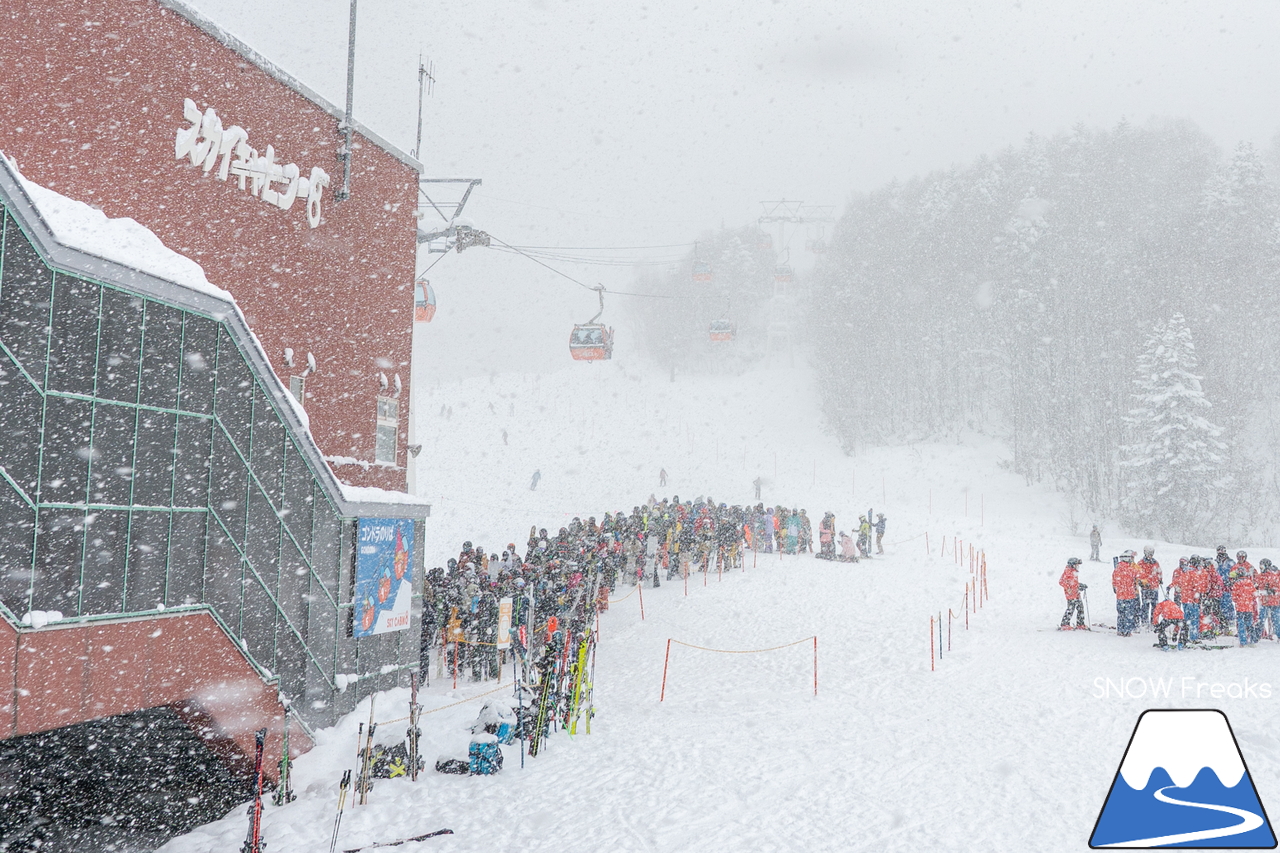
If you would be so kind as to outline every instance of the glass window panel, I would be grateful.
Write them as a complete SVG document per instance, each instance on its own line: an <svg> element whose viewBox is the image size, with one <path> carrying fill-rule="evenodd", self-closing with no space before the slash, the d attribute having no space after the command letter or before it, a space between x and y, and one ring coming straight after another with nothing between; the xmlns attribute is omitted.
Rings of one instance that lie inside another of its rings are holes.
<svg viewBox="0 0 1280 853"><path fill-rule="evenodd" d="M281 499L281 481L283 473L284 428L276 412L259 386L254 392L254 431L252 441L252 469L274 506L279 506Z"/></svg>
<svg viewBox="0 0 1280 853"><path fill-rule="evenodd" d="M50 290L52 275L12 218L6 215L2 276L0 283L0 338L38 383L44 379L48 335Z"/></svg>
<svg viewBox="0 0 1280 853"><path fill-rule="evenodd" d="M99 403L96 407L93 428L93 439L90 470L90 503L125 506L130 504L131 487L133 475L133 449L137 410L132 407Z"/></svg>
<svg viewBox="0 0 1280 853"><path fill-rule="evenodd" d="M37 476L39 457L42 400L37 390L18 370L16 365L0 352L0 463L30 498L37 494Z"/></svg>
<svg viewBox="0 0 1280 853"><path fill-rule="evenodd" d="M89 460L91 453L91 404L85 401L50 396L46 402L45 439L40 495L42 502L82 503L86 500Z"/></svg>
<svg viewBox="0 0 1280 853"><path fill-rule="evenodd" d="M274 671L276 667L275 656L275 634L276 610L262 584L253 572L248 571L245 578L242 638L247 645L250 655L261 665Z"/></svg>
<svg viewBox="0 0 1280 853"><path fill-rule="evenodd" d="M321 663L323 674L331 680L334 673L334 661L337 638L338 610L330 604L324 593L314 589L308 600L307 642L313 656Z"/></svg>
<svg viewBox="0 0 1280 853"><path fill-rule="evenodd" d="M377 424L376 432L375 461L382 463L394 464L396 460L397 427L383 424Z"/></svg>
<svg viewBox="0 0 1280 853"><path fill-rule="evenodd" d="M142 343L143 300L138 297L105 287L103 294L98 360L97 396L107 399L136 402L138 395L139 363Z"/></svg>
<svg viewBox="0 0 1280 853"><path fill-rule="evenodd" d="M260 489L251 485L247 517L247 530L245 548L250 563L257 570L270 592L275 593L279 550L280 524L273 509L267 502Z"/></svg>
<svg viewBox="0 0 1280 853"><path fill-rule="evenodd" d="M178 387L181 374L182 328L182 311L155 302L147 302L146 309L141 375L140 402L147 405L165 408L176 408L178 400Z"/></svg>
<svg viewBox="0 0 1280 853"><path fill-rule="evenodd" d="M198 512L175 512L172 517L172 527L170 535L166 606L178 606L200 603L204 597L206 513Z"/></svg>
<svg viewBox="0 0 1280 853"><path fill-rule="evenodd" d="M212 605L234 634L240 630L242 599L243 564L233 542L214 517L209 516L204 584L204 602Z"/></svg>
<svg viewBox="0 0 1280 853"><path fill-rule="evenodd" d="M300 696L305 688L305 679L307 663L307 656L303 644L281 619L276 627L276 640L275 671L280 676L280 688L287 696Z"/></svg>
<svg viewBox="0 0 1280 853"><path fill-rule="evenodd" d="M164 605L165 600L166 570L169 546L169 514L160 512L133 512L131 520L129 534L129 559L125 595L125 610L129 612L152 610Z"/></svg>
<svg viewBox="0 0 1280 853"><path fill-rule="evenodd" d="M217 347L219 327L215 321L185 313L183 333L183 354L179 409L207 414L212 412L216 377Z"/></svg>
<svg viewBox="0 0 1280 853"><path fill-rule="evenodd" d="M301 454L291 442L287 442L285 453L285 471L282 513L286 525L305 555L309 557L311 550L311 533L313 509L313 477Z"/></svg>
<svg viewBox="0 0 1280 853"><path fill-rule="evenodd" d="M89 514L84 547L84 584L81 597L81 615L116 613L122 612L128 536L129 512L122 510L95 511Z"/></svg>
<svg viewBox="0 0 1280 853"><path fill-rule="evenodd" d="M307 619L307 600L310 590L309 569L301 555L291 544L287 543L282 546L282 554L279 577L279 587L278 600L281 610L297 631L305 636L308 630Z"/></svg>
<svg viewBox="0 0 1280 853"><path fill-rule="evenodd" d="M97 360L97 337L101 287L69 276L59 276L55 284L48 386L52 389L88 395L92 394Z"/></svg>
<svg viewBox="0 0 1280 853"><path fill-rule="evenodd" d="M341 543L341 524L339 518L323 496L320 486L316 483L315 490L317 502L313 535L312 558L313 569L335 602L342 603L344 598L339 591L339 567Z"/></svg>
<svg viewBox="0 0 1280 853"><path fill-rule="evenodd" d="M31 556L35 523L35 511L6 483L0 480L0 601L20 618L29 608L29 597L32 571Z"/></svg>
<svg viewBox="0 0 1280 853"><path fill-rule="evenodd" d="M215 411L219 420L237 446L247 455L249 451L252 419L253 378L247 365L224 329L219 336L219 357Z"/></svg>
<svg viewBox="0 0 1280 853"><path fill-rule="evenodd" d="M180 415L177 422L176 467L174 484L173 505L187 507L210 507L209 481L211 461L211 446L214 424L212 419Z"/></svg>
<svg viewBox="0 0 1280 853"><path fill-rule="evenodd" d="M175 432L177 415L143 409L138 411L138 423L133 478L133 504L139 506L170 506L175 460Z"/></svg>
<svg viewBox="0 0 1280 853"><path fill-rule="evenodd" d="M58 611L69 617L78 614L85 514L81 511L73 510L46 509L40 510L32 600L32 610Z"/></svg>
<svg viewBox="0 0 1280 853"><path fill-rule="evenodd" d="M222 429L214 429L210 495L211 507L231 534L239 541L244 536L245 506L247 495L247 470Z"/></svg>

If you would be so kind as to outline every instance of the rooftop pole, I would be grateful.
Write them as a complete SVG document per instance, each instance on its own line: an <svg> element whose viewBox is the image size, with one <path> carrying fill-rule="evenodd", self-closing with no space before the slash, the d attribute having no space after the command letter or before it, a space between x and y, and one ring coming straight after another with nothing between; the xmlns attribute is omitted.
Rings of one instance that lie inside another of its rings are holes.
<svg viewBox="0 0 1280 853"><path fill-rule="evenodd" d="M343 165L343 177L342 186L336 194L337 200L347 200L350 196L351 165L353 142L353 105L355 48L357 13L357 0L351 0L350 7L349 36L348 46L346 100L343 123L344 141L339 155Z"/></svg>

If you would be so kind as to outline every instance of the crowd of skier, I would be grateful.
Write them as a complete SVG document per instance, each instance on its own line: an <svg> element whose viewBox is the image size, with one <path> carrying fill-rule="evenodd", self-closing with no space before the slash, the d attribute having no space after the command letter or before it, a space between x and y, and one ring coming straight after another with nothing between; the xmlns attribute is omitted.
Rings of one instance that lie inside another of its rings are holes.
<svg viewBox="0 0 1280 853"><path fill-rule="evenodd" d="M506 657L498 648L501 601L510 599L509 629L515 648L539 651L546 640L573 623L583 623L586 612L607 610L612 592L623 585L647 584L656 587L695 572L724 571L742 567L746 552L797 554L814 552L813 526L805 508L727 505L710 498L684 502L676 496L633 507L631 512L604 513L602 520L575 518L555 535L533 526L522 553L512 541L499 553L465 541L458 557L428 571L424 582L420 667L423 679L429 678L429 661L434 654L437 678L449 671L476 680L496 677ZM856 540L836 528L834 515L828 511L818 525L817 557L853 561L872 555L872 535L878 552L883 554L884 514L872 524L870 511L859 519Z"/></svg>
<svg viewBox="0 0 1280 853"><path fill-rule="evenodd" d="M1242 549L1232 558L1225 546L1218 546L1214 557L1182 556L1167 582L1152 546L1147 546L1141 559L1130 549L1113 560L1112 587L1116 605L1116 634L1126 638L1143 629L1155 632L1158 637L1156 645L1164 649L1200 646L1222 636L1236 636L1241 647L1256 645L1262 638L1280 640L1280 567L1263 558L1256 569ZM1086 620L1087 585L1078 580L1079 558L1071 558L1059 580L1067 599L1067 607L1060 624L1060 630L1091 630ZM1098 560L1096 543L1091 559Z"/></svg>

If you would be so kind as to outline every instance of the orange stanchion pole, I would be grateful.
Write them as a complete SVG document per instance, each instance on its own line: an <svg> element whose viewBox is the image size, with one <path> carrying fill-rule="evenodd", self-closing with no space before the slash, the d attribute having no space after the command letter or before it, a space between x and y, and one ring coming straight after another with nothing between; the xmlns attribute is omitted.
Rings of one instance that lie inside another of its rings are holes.
<svg viewBox="0 0 1280 853"><path fill-rule="evenodd" d="M930 647L931 671L935 671L934 650L934 619L931 614L930 621Z"/></svg>
<svg viewBox="0 0 1280 853"><path fill-rule="evenodd" d="M643 580L639 580L637 587L639 595L639 604L642 620L643 622L645 618L643 602Z"/></svg>
<svg viewBox="0 0 1280 853"><path fill-rule="evenodd" d="M937 625L938 631L938 651L939 659L942 659L943 655L942 642L942 632L943 628L942 623L942 614L940 610L938 613Z"/></svg>
<svg viewBox="0 0 1280 853"><path fill-rule="evenodd" d="M966 631L969 630L969 618L970 596L970 587L969 583L966 583L966 587L964 603L965 617L965 627Z"/></svg>
<svg viewBox="0 0 1280 853"><path fill-rule="evenodd" d="M817 645L818 639L815 634L813 641L813 659L814 681L814 695L816 696L818 692L818 660Z"/></svg>
<svg viewBox="0 0 1280 853"><path fill-rule="evenodd" d="M924 535L926 544L926 554L930 556L929 538L926 530Z"/></svg>
<svg viewBox="0 0 1280 853"><path fill-rule="evenodd" d="M667 677L671 644L672 640L669 638L666 645L666 652L664 660L664 667L662 681L662 686L660 696L660 702L664 701L665 697L665 686Z"/></svg>
<svg viewBox="0 0 1280 853"><path fill-rule="evenodd" d="M453 689L457 689L458 665L458 644L456 639L454 643L453 674Z"/></svg>

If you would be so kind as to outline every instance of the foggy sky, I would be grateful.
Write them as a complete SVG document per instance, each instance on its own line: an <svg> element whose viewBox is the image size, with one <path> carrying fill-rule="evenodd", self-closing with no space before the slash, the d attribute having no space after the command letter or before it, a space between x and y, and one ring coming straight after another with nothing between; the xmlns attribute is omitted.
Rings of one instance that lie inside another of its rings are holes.
<svg viewBox="0 0 1280 853"><path fill-rule="evenodd" d="M746 2L734 0L593 3L546 0L443 4L401 0L360 0L355 107L357 118L406 151L413 147L417 112L417 59L420 51L436 63L436 95L426 101L422 155L429 174L479 176L485 181L468 210L476 225L511 243L572 246L686 243L703 229L752 221L763 199L786 197L840 206L849 194L998 151L1034 132L1053 135L1078 123L1095 126L1167 116L1191 118L1228 150L1242 139L1266 149L1280 126L1275 110L1280 54L1268 40L1280 23L1280 5L1271 2L981 3ZM198 9L339 105L344 101L348 0L195 0ZM468 254L444 260L431 275L442 299L437 324L465 308L472 323L511 297L567 302L553 311L544 300L512 320L557 325L556 344L545 356L559 359L566 316L592 312L592 296L522 259ZM623 287L632 275L627 268L564 268L577 278Z"/></svg>

